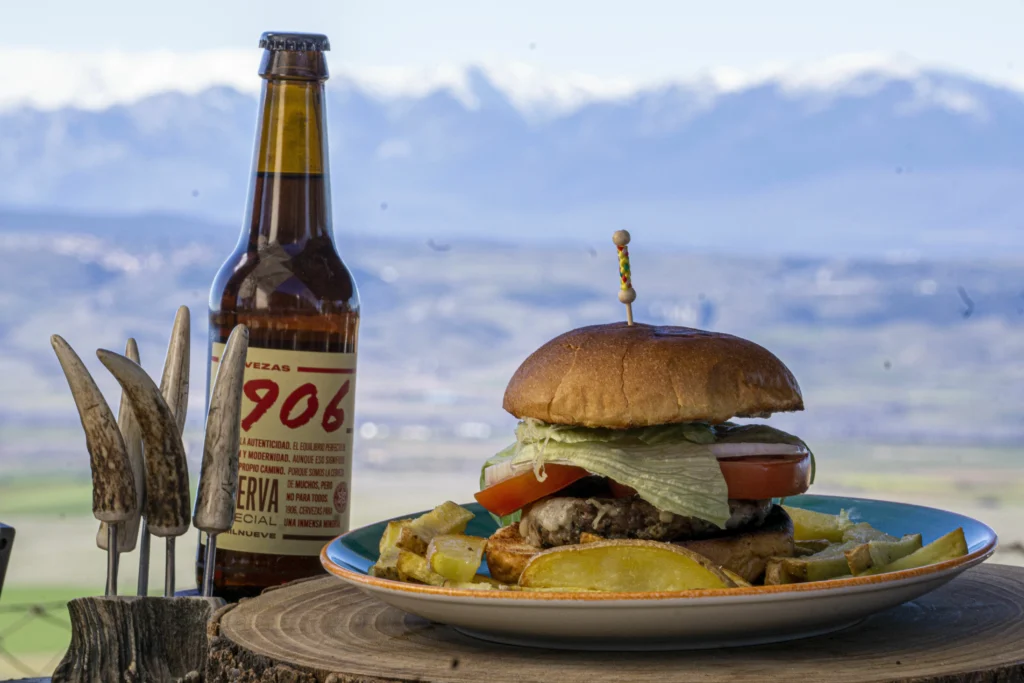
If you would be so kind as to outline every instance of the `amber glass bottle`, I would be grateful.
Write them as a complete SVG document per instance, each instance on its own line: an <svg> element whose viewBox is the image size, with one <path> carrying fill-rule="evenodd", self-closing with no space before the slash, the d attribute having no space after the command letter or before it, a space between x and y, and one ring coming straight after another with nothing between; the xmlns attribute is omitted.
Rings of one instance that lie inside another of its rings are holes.
<svg viewBox="0 0 1024 683"><path fill-rule="evenodd" d="M232 530L218 535L213 594L231 601L257 594L264 588L323 572L318 556L323 544L348 529L359 301L354 279L337 252L332 230L324 83L329 76L324 53L330 48L326 36L312 34L264 33L259 44L265 49L259 72L263 82L246 217L239 242L217 274L210 293L210 359L207 389L230 331L238 323L251 329L243 396L237 510ZM201 534L197 559L197 581L203 573L205 539Z"/></svg>

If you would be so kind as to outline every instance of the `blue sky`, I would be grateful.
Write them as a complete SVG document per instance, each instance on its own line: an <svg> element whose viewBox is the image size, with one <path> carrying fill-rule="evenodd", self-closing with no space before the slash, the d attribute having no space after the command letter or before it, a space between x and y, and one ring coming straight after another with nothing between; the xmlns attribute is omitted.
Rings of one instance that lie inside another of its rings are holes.
<svg viewBox="0 0 1024 683"><path fill-rule="evenodd" d="M775 62L810 62L841 53L881 52L906 55L929 64L951 67L995 80L1024 83L1024 50L1018 36L1024 21L1024 2L1007 0L926 2L915 0L851 0L844 2L813 0L720 0L716 2L669 0L505 0L304 0L296 3L277 0L178 0L158 3L133 0L33 0L0 0L4 29L0 47L35 47L77 52L110 49L137 51L158 49L180 51L253 47L260 32L269 28L326 32L336 48L331 60L349 66L404 66L421 64L518 61L557 71L583 71L597 75L647 79L690 73L711 65L748 69Z"/></svg>

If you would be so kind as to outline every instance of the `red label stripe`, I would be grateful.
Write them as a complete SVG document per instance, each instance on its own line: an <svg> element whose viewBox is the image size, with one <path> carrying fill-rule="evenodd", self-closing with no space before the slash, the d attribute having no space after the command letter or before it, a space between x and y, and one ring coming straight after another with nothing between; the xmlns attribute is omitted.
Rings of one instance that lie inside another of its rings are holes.
<svg viewBox="0 0 1024 683"><path fill-rule="evenodd" d="M297 372L319 373L326 374L352 374L356 371L352 369L322 368L304 367L301 366L296 368Z"/></svg>

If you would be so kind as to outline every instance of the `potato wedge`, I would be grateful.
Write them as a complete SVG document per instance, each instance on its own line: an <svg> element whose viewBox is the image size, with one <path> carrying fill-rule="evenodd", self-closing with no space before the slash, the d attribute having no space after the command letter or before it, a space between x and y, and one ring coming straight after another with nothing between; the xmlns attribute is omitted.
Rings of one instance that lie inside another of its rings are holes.
<svg viewBox="0 0 1024 683"><path fill-rule="evenodd" d="M864 571L861 575L873 575L921 567L934 564L966 555L969 551L962 528L958 528L913 552L886 565L876 566Z"/></svg>
<svg viewBox="0 0 1024 683"><path fill-rule="evenodd" d="M506 584L517 584L521 573L531 558L539 552L538 548L526 542L519 533L518 524L511 524L498 530L489 538L485 558L490 576Z"/></svg>
<svg viewBox="0 0 1024 683"><path fill-rule="evenodd" d="M447 580L443 583L443 587L459 590L478 590L483 591L507 589L512 587L502 585L500 586L483 583L469 582L462 582Z"/></svg>
<svg viewBox="0 0 1024 683"><path fill-rule="evenodd" d="M434 537L429 543L426 555L426 559L430 569L450 580L460 582L470 582L480 568L483 554L487 543L487 539L459 534L444 534Z"/></svg>
<svg viewBox="0 0 1024 683"><path fill-rule="evenodd" d="M812 554L825 550L832 545L832 542L826 539L809 539L795 542L795 546L801 553Z"/></svg>
<svg viewBox="0 0 1024 683"><path fill-rule="evenodd" d="M368 574L375 577L393 580L401 580L399 576L397 565L400 550L393 547L384 549L376 563L370 567Z"/></svg>
<svg viewBox="0 0 1024 683"><path fill-rule="evenodd" d="M785 570L784 561L791 558L775 558L771 558L767 561L764 581L764 585L782 585L796 582L796 580Z"/></svg>
<svg viewBox="0 0 1024 683"><path fill-rule="evenodd" d="M421 556L425 556L428 549L429 541L424 539L419 535L408 525L400 528L395 539L395 544L397 548L408 551Z"/></svg>
<svg viewBox="0 0 1024 683"><path fill-rule="evenodd" d="M438 586L443 586L445 582L444 577L430 570L424 557L405 550L398 550L398 556L396 564L399 580Z"/></svg>
<svg viewBox="0 0 1024 683"><path fill-rule="evenodd" d="M650 541L628 540L616 540L554 548L537 554L527 563L519 579L519 585L525 588L585 588L606 591L635 592L725 588L735 587L735 583L718 567L701 555L677 546Z"/></svg>
<svg viewBox="0 0 1024 683"><path fill-rule="evenodd" d="M519 586L506 584L484 575L477 574L469 581L462 582L449 580L445 580L444 587L449 588L475 590L520 590Z"/></svg>
<svg viewBox="0 0 1024 683"><path fill-rule="evenodd" d="M408 533L407 528L412 519L389 521L379 542L380 557L375 564L371 566L368 573L372 576L394 580L399 580L397 568L399 538L403 532Z"/></svg>
<svg viewBox="0 0 1024 683"><path fill-rule="evenodd" d="M921 534L906 535L902 539L891 541L880 540L868 542L858 545L844 553L851 573L857 575L875 566L883 566L914 552L922 547Z"/></svg>
<svg viewBox="0 0 1024 683"><path fill-rule="evenodd" d="M408 526L412 519L406 519L389 521L381 538L379 544L379 549L382 554L389 548L397 548L398 542L402 529Z"/></svg>
<svg viewBox="0 0 1024 683"><path fill-rule="evenodd" d="M846 511L841 511L839 515L832 515L804 509L782 506L794 523L794 540L799 542L807 540L825 539L831 542L842 542L845 529L852 525Z"/></svg>
<svg viewBox="0 0 1024 683"><path fill-rule="evenodd" d="M509 585L493 578L482 574L476 574L471 580L472 583L485 584L497 587L508 587Z"/></svg>
<svg viewBox="0 0 1024 683"><path fill-rule="evenodd" d="M894 542L900 540L896 537L874 528L869 523L861 522L844 529L843 533L842 542L853 541L860 543L866 543L874 541L881 541Z"/></svg>
<svg viewBox="0 0 1024 683"><path fill-rule="evenodd" d="M849 574L849 569L844 552L853 548L856 544L852 542L833 545L820 552L810 556L798 558L782 558L781 563L787 575L795 582L808 582L826 580Z"/></svg>
<svg viewBox="0 0 1024 683"><path fill-rule="evenodd" d="M736 587L752 587L751 583L747 581L741 576L732 570L722 567L721 570L728 578L732 580Z"/></svg>

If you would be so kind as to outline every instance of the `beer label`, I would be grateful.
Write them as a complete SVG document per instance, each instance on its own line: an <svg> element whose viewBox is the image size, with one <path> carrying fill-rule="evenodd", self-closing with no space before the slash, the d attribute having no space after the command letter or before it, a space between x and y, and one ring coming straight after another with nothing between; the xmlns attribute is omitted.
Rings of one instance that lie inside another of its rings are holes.
<svg viewBox="0 0 1024 683"><path fill-rule="evenodd" d="M356 354L294 351L248 347L242 400L237 508L231 531L218 535L218 548L255 553L310 556L319 554L324 544L348 530L355 382ZM215 377L225 344L212 344L211 378Z"/></svg>

